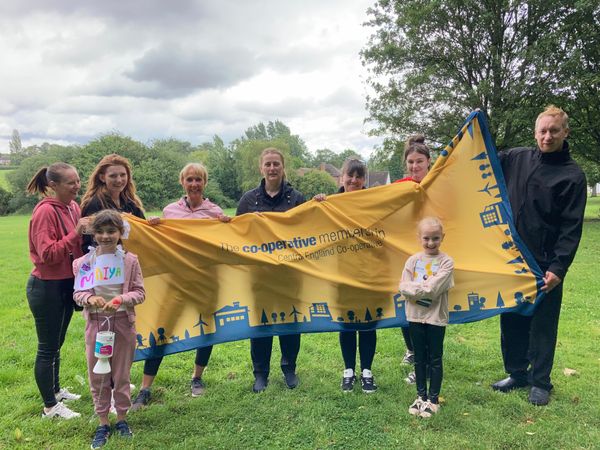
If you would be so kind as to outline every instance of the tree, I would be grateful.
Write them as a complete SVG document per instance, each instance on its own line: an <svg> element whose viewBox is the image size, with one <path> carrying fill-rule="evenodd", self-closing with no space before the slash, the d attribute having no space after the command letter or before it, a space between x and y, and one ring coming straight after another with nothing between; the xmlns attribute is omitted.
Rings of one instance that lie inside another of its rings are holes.
<svg viewBox="0 0 600 450"><path fill-rule="evenodd" d="M346 149L339 153L336 153L331 150L327 149L318 149L315 154L310 160L310 166L316 168L322 163L330 164L339 169L342 167L346 159L352 158L356 158L361 159L361 157L357 155L356 151L352 149Z"/></svg>
<svg viewBox="0 0 600 450"><path fill-rule="evenodd" d="M552 55L558 78L558 91L557 102L565 107L570 117L572 151L583 158L600 164L600 97L600 4L595 0L577 1L577 7L570 10L563 22L561 35L563 40L559 51L555 51Z"/></svg>
<svg viewBox="0 0 600 450"><path fill-rule="evenodd" d="M561 45L561 22L569 10L566 0L551 2L540 0L525 2L498 0L454 0L440 1L418 0L379 0L368 10L369 18L366 24L374 30L361 54L362 60L370 72L368 82L375 92L366 98L370 121L376 123L375 134L386 135L388 140L399 141L409 134L421 132L435 142L448 142L470 111L482 108L490 116L490 131L500 149L532 142L532 120L556 92L557 82L554 63L550 57Z"/></svg>
<svg viewBox="0 0 600 450"><path fill-rule="evenodd" d="M290 128L286 126L283 122L277 120L273 122L269 121L267 125L262 122L256 125L250 127L246 130L245 135L241 140L262 141L273 141L277 140L284 141L291 157L294 161L293 166L300 167L309 163L310 159L310 155L304 141L297 135L292 135Z"/></svg>
<svg viewBox="0 0 600 450"><path fill-rule="evenodd" d="M267 316L267 315L264 309L262 311L261 318L261 322L264 326L265 325L269 322Z"/></svg>
<svg viewBox="0 0 600 450"><path fill-rule="evenodd" d="M337 166L338 154L329 149L318 149L310 160L309 167L318 167L322 163L331 164L339 168L339 166Z"/></svg>
<svg viewBox="0 0 600 450"><path fill-rule="evenodd" d="M13 197L11 193L0 186L0 216L3 216L11 213L12 212L11 203L12 197Z"/></svg>
<svg viewBox="0 0 600 450"><path fill-rule="evenodd" d="M350 322L354 322L355 318L355 312L351 310L347 312L347 315Z"/></svg>
<svg viewBox="0 0 600 450"><path fill-rule="evenodd" d="M192 145L188 142L184 141L180 141L173 138L167 139L156 139L151 142L151 147L155 149L161 150L174 153L179 153L183 155L188 155L192 153L193 149Z"/></svg>
<svg viewBox="0 0 600 450"><path fill-rule="evenodd" d="M232 146L226 147L222 139L215 134L212 143L203 143L197 151L205 151L207 155L205 162L209 171L209 186L211 186L212 181L216 180L224 196L230 199L230 203L240 198L242 191L238 183L238 176L235 152Z"/></svg>
<svg viewBox="0 0 600 450"><path fill-rule="evenodd" d="M312 170L303 176L299 176L295 174L290 174L290 181L294 187L294 188L303 193L303 194L306 199L310 199L319 193L330 194L337 192L338 188L333 178L326 172L318 170Z"/></svg>
<svg viewBox="0 0 600 450"><path fill-rule="evenodd" d="M10 156L11 164L16 165L20 164L23 158L23 150L20 135L17 129L13 129L12 136L9 145Z"/></svg>
<svg viewBox="0 0 600 450"><path fill-rule="evenodd" d="M600 164L595 163L594 161L588 160L578 159L578 162L585 174L587 181L588 187L589 185L592 189L591 197L597 197L597 191L596 187L599 182L600 184Z"/></svg>
<svg viewBox="0 0 600 450"><path fill-rule="evenodd" d="M380 171L385 170L389 171L391 180L394 181L401 178L404 173L403 152L403 148L399 143L389 140L385 140L381 146L377 146L371 155L368 164L370 170L376 170Z"/></svg>

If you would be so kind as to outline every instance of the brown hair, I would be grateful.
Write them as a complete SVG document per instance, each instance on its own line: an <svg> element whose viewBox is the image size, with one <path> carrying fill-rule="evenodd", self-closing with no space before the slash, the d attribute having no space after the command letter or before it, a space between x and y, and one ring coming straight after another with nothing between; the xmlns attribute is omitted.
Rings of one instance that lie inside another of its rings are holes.
<svg viewBox="0 0 600 450"><path fill-rule="evenodd" d="M367 167L364 161L361 160L357 157L352 157L347 159L346 159L341 169L342 175L347 175L352 176L350 175L356 174L358 177L365 178L367 174Z"/></svg>
<svg viewBox="0 0 600 450"><path fill-rule="evenodd" d="M543 112L539 114L536 120L535 127L537 129L538 124L541 118L545 116L558 116L562 120L563 128L568 129L569 127L569 119L567 113L562 109L552 104L545 107Z"/></svg>
<svg viewBox="0 0 600 450"><path fill-rule="evenodd" d="M64 172L67 170L77 170L72 165L62 162L56 162L47 167L45 166L38 170L29 182L25 190L30 194L39 194L46 195L48 190L50 181L57 183L60 183L63 179Z"/></svg>
<svg viewBox="0 0 600 450"><path fill-rule="evenodd" d="M104 175L108 167L113 166L123 166L127 173L127 184L120 194L120 198L123 203L132 203L138 208L143 209L142 203L136 193L136 189L135 184L132 178L132 171L130 163L128 159L116 154L110 154L101 159L90 176L87 186L86 191L83 196L81 203L82 210L96 197L104 209L109 208L109 194L106 188L106 184L100 180L100 175Z"/></svg>
<svg viewBox="0 0 600 450"><path fill-rule="evenodd" d="M403 159L405 163L410 154L414 153L418 153L424 155L429 161L431 158L431 152L428 146L424 144L425 140L424 135L420 134L416 134L409 137L406 141L404 151L404 157Z"/></svg>
<svg viewBox="0 0 600 450"><path fill-rule="evenodd" d="M95 214L92 218L92 221L90 227L94 234L100 231L102 227L107 226L111 226L117 228L122 235L125 229L123 220L120 214L116 210L110 209L104 209Z"/></svg>

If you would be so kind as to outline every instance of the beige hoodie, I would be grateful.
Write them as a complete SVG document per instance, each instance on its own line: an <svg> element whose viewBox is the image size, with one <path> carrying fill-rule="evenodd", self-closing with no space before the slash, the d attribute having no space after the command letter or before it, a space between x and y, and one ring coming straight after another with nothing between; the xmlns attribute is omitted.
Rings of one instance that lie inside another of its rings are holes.
<svg viewBox="0 0 600 450"><path fill-rule="evenodd" d="M406 262L399 287L402 294L406 299L406 317L409 322L425 323L445 327L448 323L448 290L454 286L453 275L454 262L450 256L441 252L433 257L421 252L410 257Z"/></svg>

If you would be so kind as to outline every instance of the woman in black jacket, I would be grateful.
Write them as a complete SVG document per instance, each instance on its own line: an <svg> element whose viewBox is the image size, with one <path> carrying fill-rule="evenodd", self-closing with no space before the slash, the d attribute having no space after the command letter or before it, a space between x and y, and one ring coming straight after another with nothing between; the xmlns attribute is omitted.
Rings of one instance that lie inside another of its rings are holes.
<svg viewBox="0 0 600 450"><path fill-rule="evenodd" d="M252 212L284 212L304 202L304 196L292 187L285 179L284 156L277 148L266 148L261 154L259 162L260 171L263 177L258 187L245 193L240 200L237 210L236 215ZM250 339L254 378L253 392L257 393L265 390L268 383L273 337L263 337ZM279 336L281 352L281 366L287 388L294 389L299 381L295 372L297 356L300 348L300 334ZM268 281L272 279L273 275L268 269L255 269L264 273L255 273L255 278L258 282L256 287L263 291L268 288ZM291 285L286 295L294 296L294 290Z"/></svg>

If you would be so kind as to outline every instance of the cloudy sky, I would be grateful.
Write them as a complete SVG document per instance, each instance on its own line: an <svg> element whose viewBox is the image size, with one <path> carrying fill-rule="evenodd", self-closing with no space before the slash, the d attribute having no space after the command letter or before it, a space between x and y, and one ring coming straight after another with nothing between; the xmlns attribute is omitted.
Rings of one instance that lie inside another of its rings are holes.
<svg viewBox="0 0 600 450"><path fill-rule="evenodd" d="M239 1L217 0L27 0L1 0L0 10L0 152L7 152L12 129L19 129L24 146L45 142L84 143L104 133L118 131L143 142L171 137L197 144L211 140L216 133L227 142L242 135L250 125L279 119L304 139L311 151L326 147L337 152L352 147L366 157L381 139L368 136L368 125L362 124L365 117L366 72L361 66L358 53L367 41L369 30L361 25L367 19L366 12L372 0L259 0Z"/></svg>

